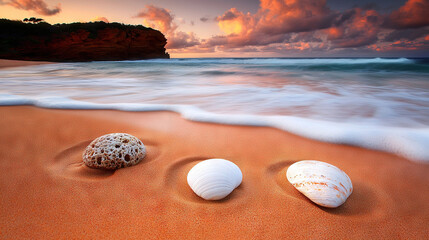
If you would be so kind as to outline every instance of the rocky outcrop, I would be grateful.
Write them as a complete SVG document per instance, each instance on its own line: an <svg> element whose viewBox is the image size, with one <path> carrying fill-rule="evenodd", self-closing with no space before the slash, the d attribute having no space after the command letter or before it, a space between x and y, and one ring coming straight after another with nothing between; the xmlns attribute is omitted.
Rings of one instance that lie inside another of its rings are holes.
<svg viewBox="0 0 429 240"><path fill-rule="evenodd" d="M105 22L61 24L53 25L44 22L37 24L23 23L19 21L15 21L0 19L0 58L6 59L23 60L57 61L57 62L76 61L130 60L134 60L156 58L170 58L165 48L166 39L162 33L156 30L139 25L135 26L116 23L103 23Z"/></svg>

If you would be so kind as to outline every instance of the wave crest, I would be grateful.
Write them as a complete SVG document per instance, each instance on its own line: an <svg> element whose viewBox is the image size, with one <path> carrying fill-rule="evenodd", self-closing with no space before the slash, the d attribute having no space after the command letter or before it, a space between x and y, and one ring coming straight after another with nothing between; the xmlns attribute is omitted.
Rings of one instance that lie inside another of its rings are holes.
<svg viewBox="0 0 429 240"><path fill-rule="evenodd" d="M62 97L37 97L31 98L14 95L4 94L0 94L0 106L27 105L31 105L44 108L65 109L83 109L114 110L139 112L156 111L170 111L178 113L183 117L189 120L203 122L234 125L259 126L272 127L308 138L331 143L352 145L370 149L384 151L399 155L411 160L419 162L429 163L429 128L407 128L364 125L323 121L290 116L268 116L246 115L222 114L214 113L205 111L193 106L186 105L182 105L123 103L105 104L85 102Z"/></svg>

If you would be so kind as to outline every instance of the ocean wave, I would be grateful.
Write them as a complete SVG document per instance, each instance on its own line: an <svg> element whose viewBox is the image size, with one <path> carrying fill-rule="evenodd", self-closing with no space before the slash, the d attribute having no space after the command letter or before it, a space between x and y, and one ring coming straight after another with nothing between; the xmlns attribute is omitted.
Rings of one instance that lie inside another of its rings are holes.
<svg viewBox="0 0 429 240"><path fill-rule="evenodd" d="M106 104L86 102L63 97L28 97L6 94L0 94L0 106L31 105L44 108L63 109L83 109L114 110L139 112L156 111L170 111L178 113L186 119L194 121L234 125L258 126L271 127L309 138L321 141L339 144L344 144L393 153L411 160L419 162L429 163L429 128L411 128L378 126L324 121L291 116L271 116L227 114L223 114L208 112L193 106L187 105L151 104L127 103L118 103Z"/></svg>
<svg viewBox="0 0 429 240"><path fill-rule="evenodd" d="M237 72L231 71L212 70L208 71L201 71L201 75L215 76L219 76L232 75L237 74Z"/></svg>
<svg viewBox="0 0 429 240"><path fill-rule="evenodd" d="M382 63L413 63L416 61L414 59L402 58L175 58L171 59L159 59L137 60L117 61L115 62L144 63L201 63L230 64L241 64L245 63L262 64L320 64L322 60L322 62L328 64L359 64Z"/></svg>
<svg viewBox="0 0 429 240"><path fill-rule="evenodd" d="M119 61L115 63L135 63L151 65L154 64L169 64L177 66L188 66L200 67L214 65L227 65L231 66L238 65L247 65L243 68L257 68L293 70L312 71L335 71L339 70L344 71L385 71L390 72L405 71L429 73L429 62L425 59L391 58L223 58L219 59L215 58L199 59L194 59L160 59L148 60L126 61Z"/></svg>
<svg viewBox="0 0 429 240"><path fill-rule="evenodd" d="M102 103L120 102L125 103L180 104L196 106L207 111L224 114L287 115L336 122L361 123L397 127L429 127L429 74L424 73L372 72L359 71L349 72L342 70L326 72L295 70L286 69L280 65L277 70L275 64L258 65L254 64L221 64L186 66L167 63L154 63L153 61L171 61L176 62L179 60L151 60L151 64L142 61L124 62L62 63L20 68L2 69L0 76L0 93L31 97L36 96L61 96L83 101ZM318 59L298 59L302 61L312 61L321 64L325 61ZM250 59L247 61L278 61L279 59ZM368 59L345 59L352 61L363 61ZM404 61L404 59L387 59L391 61ZM197 61L205 62L214 60L201 59ZM229 59L218 59L220 63ZM371 59L375 61L384 61L384 59ZM286 61L295 59L280 59Z"/></svg>

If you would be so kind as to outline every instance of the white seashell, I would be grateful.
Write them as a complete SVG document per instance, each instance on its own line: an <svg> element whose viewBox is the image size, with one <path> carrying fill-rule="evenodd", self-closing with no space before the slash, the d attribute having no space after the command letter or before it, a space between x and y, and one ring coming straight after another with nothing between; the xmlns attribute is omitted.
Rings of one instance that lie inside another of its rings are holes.
<svg viewBox="0 0 429 240"><path fill-rule="evenodd" d="M352 183L348 175L338 168L330 164L318 161L310 160L305 160L292 164L288 169L286 175L289 182L299 191L315 203L321 206L332 208L338 207L343 204L353 191Z"/></svg>
<svg viewBox="0 0 429 240"><path fill-rule="evenodd" d="M242 173L238 166L228 160L220 159L209 159L196 164L189 172L187 176L187 181L192 190L199 196L206 200L219 200L224 198L230 194L233 190L241 184L242 180Z"/></svg>

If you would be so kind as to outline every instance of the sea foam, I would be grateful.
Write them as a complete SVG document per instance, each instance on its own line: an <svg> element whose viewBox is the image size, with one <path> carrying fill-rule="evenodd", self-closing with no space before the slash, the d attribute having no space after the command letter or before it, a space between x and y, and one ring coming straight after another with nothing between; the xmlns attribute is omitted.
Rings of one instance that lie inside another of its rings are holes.
<svg viewBox="0 0 429 240"><path fill-rule="evenodd" d="M339 144L346 144L371 149L389 152L417 162L429 163L429 128L425 127L419 128L390 127L375 125L332 122L291 116L267 116L244 114L222 114L205 111L197 107L188 105L158 104L122 103L94 103L62 97L29 97L7 94L0 94L0 106L27 105L31 105L44 108L63 109L86 109L109 110L132 111L142 112L153 111L169 111L178 113L186 119L194 121L224 124L235 125L257 126L272 127L298 135L309 138L321 141Z"/></svg>

